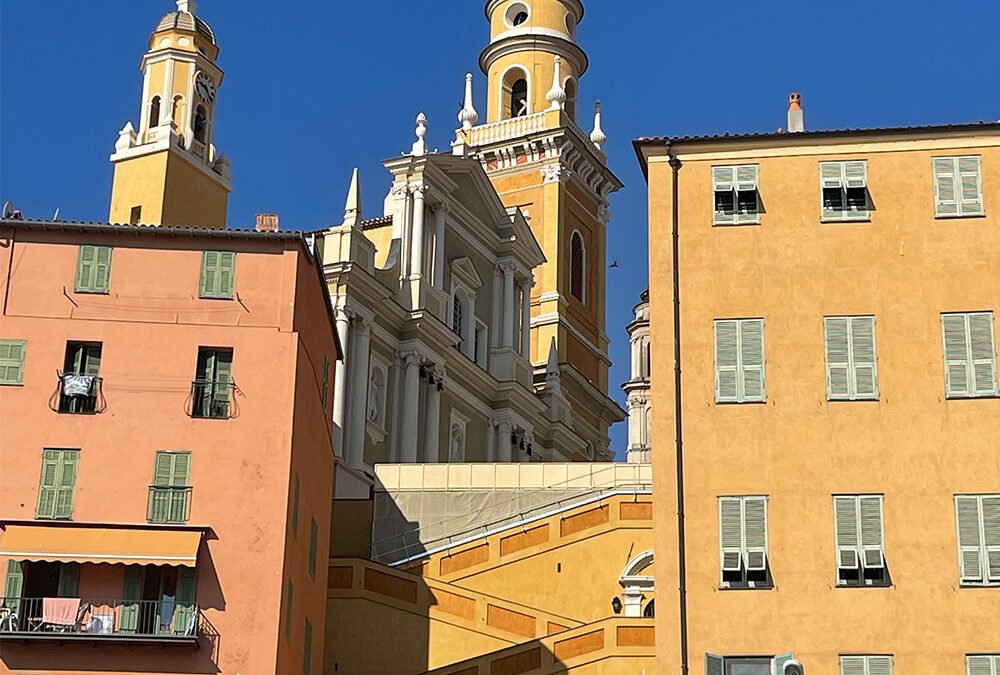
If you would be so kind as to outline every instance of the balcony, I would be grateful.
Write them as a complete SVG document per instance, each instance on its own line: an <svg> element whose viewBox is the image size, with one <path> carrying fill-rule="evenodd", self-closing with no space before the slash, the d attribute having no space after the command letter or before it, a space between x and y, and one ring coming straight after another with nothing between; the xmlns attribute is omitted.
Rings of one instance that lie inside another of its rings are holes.
<svg viewBox="0 0 1000 675"><path fill-rule="evenodd" d="M50 400L50 409L61 414L99 414L105 412L107 405L103 392L103 378L98 376L82 375L68 373L57 373L57 386Z"/></svg>
<svg viewBox="0 0 1000 675"><path fill-rule="evenodd" d="M187 522L189 515L192 487L167 487L166 486L150 486L147 518L150 523L182 524Z"/></svg>
<svg viewBox="0 0 1000 675"><path fill-rule="evenodd" d="M233 419L239 416L239 409L235 395L238 390L234 382L207 380L193 380L186 408L187 413L191 418L208 419Z"/></svg>
<svg viewBox="0 0 1000 675"><path fill-rule="evenodd" d="M178 603L174 601L134 601L101 599L4 597L0 609L0 641L28 642L39 641L102 643L140 643L164 645L175 644L196 647L203 630L203 618L199 607L192 603Z"/></svg>

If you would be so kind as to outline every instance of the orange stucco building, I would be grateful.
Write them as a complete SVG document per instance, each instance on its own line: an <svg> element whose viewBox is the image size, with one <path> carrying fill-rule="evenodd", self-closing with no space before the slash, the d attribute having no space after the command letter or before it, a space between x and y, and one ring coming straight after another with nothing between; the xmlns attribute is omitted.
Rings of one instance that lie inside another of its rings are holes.
<svg viewBox="0 0 1000 675"><path fill-rule="evenodd" d="M635 145L649 185L652 378L657 582L661 588L657 618L657 673L780 673L795 658L809 675L917 673L953 674L989 672L1000 652L1000 410L996 377L996 323L1000 302L1000 123L935 127L641 139ZM801 128L800 101L793 98L789 129Z"/></svg>
<svg viewBox="0 0 1000 675"><path fill-rule="evenodd" d="M317 259L301 234L14 220L0 221L0 304L0 413L4 434L0 447L0 569L6 575L0 617L0 672L117 672L208 673L321 672L333 465L330 387L338 354L331 307Z"/></svg>

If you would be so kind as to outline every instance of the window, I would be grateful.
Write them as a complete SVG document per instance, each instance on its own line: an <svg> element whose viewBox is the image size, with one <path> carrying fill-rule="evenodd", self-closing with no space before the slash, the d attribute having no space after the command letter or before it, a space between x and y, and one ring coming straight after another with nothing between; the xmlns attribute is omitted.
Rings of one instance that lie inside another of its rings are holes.
<svg viewBox="0 0 1000 675"><path fill-rule="evenodd" d="M716 403L728 403L761 402L766 400L764 345L764 321L759 319L728 319L715 321Z"/></svg>
<svg viewBox="0 0 1000 675"><path fill-rule="evenodd" d="M26 354L26 340L0 340L0 385L19 385L23 383L24 365Z"/></svg>
<svg viewBox="0 0 1000 675"><path fill-rule="evenodd" d="M189 481L190 475L191 456L189 452L158 451L155 456L153 480L150 487L147 519L152 523L186 523L189 516L191 489Z"/></svg>
<svg viewBox="0 0 1000 675"><path fill-rule="evenodd" d="M938 218L977 216L984 215L981 170L981 160L979 156L966 156L962 157L934 157L933 166L935 189L935 214Z"/></svg>
<svg viewBox="0 0 1000 675"><path fill-rule="evenodd" d="M992 312L942 314L942 324L946 378L946 394L948 398L967 398L997 396L997 374Z"/></svg>
<svg viewBox="0 0 1000 675"><path fill-rule="evenodd" d="M955 497L960 565L960 580L963 585L1000 585L1000 494L994 495L961 495Z"/></svg>
<svg viewBox="0 0 1000 675"><path fill-rule="evenodd" d="M159 126L161 101L161 97L157 95L153 97L151 101L148 122L148 126L150 128Z"/></svg>
<svg viewBox="0 0 1000 675"><path fill-rule="evenodd" d="M309 556L309 566L308 566L310 577L315 579L317 560L318 532L318 525L314 518L310 518L310 529Z"/></svg>
<svg viewBox="0 0 1000 675"><path fill-rule="evenodd" d="M822 221L849 220L869 220L869 204L866 160L856 160L854 161L826 162L820 163L822 198Z"/></svg>
<svg viewBox="0 0 1000 675"><path fill-rule="evenodd" d="M325 411L327 407L329 388L330 362L328 356L324 353L321 390L321 403L324 410Z"/></svg>
<svg viewBox="0 0 1000 675"><path fill-rule="evenodd" d="M772 658L768 656L744 657L724 657L712 654L706 653L705 670L706 675L783 675L785 663L794 659L794 654L790 653L778 655Z"/></svg>
<svg viewBox="0 0 1000 675"><path fill-rule="evenodd" d="M193 121L193 131L195 140L203 144L207 143L208 135L208 128L209 124L207 110L204 105L199 104L196 108Z"/></svg>
<svg viewBox="0 0 1000 675"><path fill-rule="evenodd" d="M892 675L893 671L893 656L885 655L877 656L840 656L840 671L841 675Z"/></svg>
<svg viewBox="0 0 1000 675"><path fill-rule="evenodd" d="M60 392L58 413L87 414L103 411L103 405L99 405L101 387L99 374L102 350L102 343L68 342L64 362L63 370L60 380Z"/></svg>
<svg viewBox="0 0 1000 675"><path fill-rule="evenodd" d="M232 349L223 349L199 347L196 378L192 386L192 417L225 419L234 415L231 393L233 386L231 373L233 354Z"/></svg>
<svg viewBox="0 0 1000 675"><path fill-rule="evenodd" d="M571 294L581 302L585 302L585 275L586 255L584 241L582 236L579 231L574 231L571 236L571 268L570 272L571 276Z"/></svg>
<svg viewBox="0 0 1000 675"><path fill-rule="evenodd" d="M726 588L755 588L771 586L768 564L767 521L767 496L743 496L739 497L723 497L719 498L720 516L720 537L722 586Z"/></svg>
<svg viewBox="0 0 1000 675"><path fill-rule="evenodd" d="M285 635L286 641L290 641L292 633L293 604L294 596L294 582L289 578L288 585L286 603L285 626Z"/></svg>
<svg viewBox="0 0 1000 675"><path fill-rule="evenodd" d="M300 480L298 475L296 475L295 479L293 495L292 512L292 517L291 522L293 535L297 535L298 529L300 493Z"/></svg>
<svg viewBox="0 0 1000 675"><path fill-rule="evenodd" d="M76 479L79 455L79 449L45 449L43 452L39 493L36 515L38 519L70 519L72 515L74 486Z"/></svg>
<svg viewBox="0 0 1000 675"><path fill-rule="evenodd" d="M303 663L303 667L302 671L303 675L311 675L312 655L312 623L307 619L305 619L304 630L304 640Z"/></svg>
<svg viewBox="0 0 1000 675"><path fill-rule="evenodd" d="M454 292L452 299L452 329L454 333L464 340L464 309L462 300L458 292ZM462 345L461 341L458 346L461 351Z"/></svg>
<svg viewBox="0 0 1000 675"><path fill-rule="evenodd" d="M715 204L713 222L717 225L760 223L760 203L758 187L758 165L741 165L737 166L713 166L713 187Z"/></svg>
<svg viewBox="0 0 1000 675"><path fill-rule="evenodd" d="M235 264L235 253L226 251L203 251L200 284L200 297L205 298L231 299L233 295Z"/></svg>
<svg viewBox="0 0 1000 675"><path fill-rule="evenodd" d="M827 377L827 400L878 400L878 387L875 342L875 319L871 316L846 316L824 318L824 329Z"/></svg>
<svg viewBox="0 0 1000 675"><path fill-rule="evenodd" d="M837 553L838 585L858 586L863 585L889 585L884 549L882 506L882 495L845 495L834 496L835 530Z"/></svg>
<svg viewBox="0 0 1000 675"><path fill-rule="evenodd" d="M1000 675L1000 655L969 655L966 657L967 663L967 675Z"/></svg>
<svg viewBox="0 0 1000 675"><path fill-rule="evenodd" d="M141 205L131 207L130 211L129 224L132 225L138 225L141 221L141 217L142 209Z"/></svg>
<svg viewBox="0 0 1000 675"><path fill-rule="evenodd" d="M112 251L112 247L104 246L83 245L79 247L77 267L75 282L75 291L89 293L108 293Z"/></svg>
<svg viewBox="0 0 1000 675"><path fill-rule="evenodd" d="M529 8L522 2L511 3L505 13L505 21L509 27L516 27L525 23L529 17Z"/></svg>
<svg viewBox="0 0 1000 675"><path fill-rule="evenodd" d="M509 116L512 118L524 116L528 115L528 84L526 79L520 78L513 82L511 86L511 95Z"/></svg>

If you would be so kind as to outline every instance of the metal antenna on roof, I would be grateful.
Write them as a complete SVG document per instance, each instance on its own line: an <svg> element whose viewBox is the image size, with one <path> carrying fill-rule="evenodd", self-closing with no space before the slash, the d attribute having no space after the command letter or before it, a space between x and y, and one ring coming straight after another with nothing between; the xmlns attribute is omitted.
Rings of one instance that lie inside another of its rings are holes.
<svg viewBox="0 0 1000 675"><path fill-rule="evenodd" d="M57 207L52 218L53 223L54 222L58 221L60 209Z"/></svg>
<svg viewBox="0 0 1000 675"><path fill-rule="evenodd" d="M14 204L10 201L6 201L3 206L2 217L4 219L9 219L13 216L14 212Z"/></svg>

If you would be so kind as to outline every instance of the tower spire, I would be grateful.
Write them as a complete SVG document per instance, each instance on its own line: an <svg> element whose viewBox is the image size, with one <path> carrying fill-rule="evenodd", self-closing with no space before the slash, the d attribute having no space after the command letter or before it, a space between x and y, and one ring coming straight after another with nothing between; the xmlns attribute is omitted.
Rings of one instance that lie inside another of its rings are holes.
<svg viewBox="0 0 1000 675"><path fill-rule="evenodd" d="M473 76L471 73L466 73L464 106L457 117L462 126L462 130L470 130L478 121L479 116L474 106L472 86Z"/></svg>
<svg viewBox="0 0 1000 675"><path fill-rule="evenodd" d="M607 137L602 128L602 105L600 101L595 102L595 111L594 128L590 136L591 141L594 143L598 150L603 150L603 146L607 143Z"/></svg>
<svg viewBox="0 0 1000 675"><path fill-rule="evenodd" d="M344 220L343 224L358 228L362 220L362 205L359 178L359 168L354 168L345 206Z"/></svg>
<svg viewBox="0 0 1000 675"><path fill-rule="evenodd" d="M567 97L565 91L562 86L561 69L561 57L557 55L554 59L553 84L546 97L550 104L549 110L559 110L563 109Z"/></svg>

